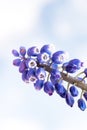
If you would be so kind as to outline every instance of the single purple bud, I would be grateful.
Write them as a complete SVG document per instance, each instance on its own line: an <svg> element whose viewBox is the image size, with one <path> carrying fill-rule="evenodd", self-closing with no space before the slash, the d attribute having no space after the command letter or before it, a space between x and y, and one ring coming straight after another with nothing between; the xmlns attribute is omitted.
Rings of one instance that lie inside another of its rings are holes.
<svg viewBox="0 0 87 130"><path fill-rule="evenodd" d="M70 92L73 97L79 96L78 95L79 93L76 87L75 86L71 86L70 88Z"/></svg>
<svg viewBox="0 0 87 130"><path fill-rule="evenodd" d="M53 94L54 90L53 84L50 82L48 81L44 83L44 92L45 92L50 96Z"/></svg>
<svg viewBox="0 0 87 130"><path fill-rule="evenodd" d="M13 65L18 66L20 66L21 60L22 59L14 59L13 61Z"/></svg>
<svg viewBox="0 0 87 130"><path fill-rule="evenodd" d="M69 73L74 73L78 70L76 65L72 64L70 64L68 63L65 68L65 71Z"/></svg>
<svg viewBox="0 0 87 130"><path fill-rule="evenodd" d="M32 47L27 50L27 55L30 56L37 56L40 52L40 50L35 46Z"/></svg>
<svg viewBox="0 0 87 130"><path fill-rule="evenodd" d="M78 100L78 106L80 109L80 110L84 111L86 109L86 105L85 101L81 98L79 99Z"/></svg>
<svg viewBox="0 0 87 130"><path fill-rule="evenodd" d="M51 75L50 78L50 80L54 86L56 83L58 83L58 80L55 80L54 76Z"/></svg>
<svg viewBox="0 0 87 130"><path fill-rule="evenodd" d="M64 86L60 83L56 83L55 85L55 89L57 93L58 94L63 98L67 97L66 96L67 91Z"/></svg>
<svg viewBox="0 0 87 130"><path fill-rule="evenodd" d="M83 68L83 62L82 62L78 59L73 59L69 61L69 64L76 66L77 67L75 68L79 70L82 66Z"/></svg>
<svg viewBox="0 0 87 130"><path fill-rule="evenodd" d="M53 44L51 44L47 45L49 44L45 45L41 48L40 52L43 53L45 52L48 53L51 57L52 53L54 53L55 49L55 48Z"/></svg>
<svg viewBox="0 0 87 130"><path fill-rule="evenodd" d="M46 74L46 73L45 69L40 67L40 68L37 69L35 73L35 74L39 80L45 80Z"/></svg>
<svg viewBox="0 0 87 130"><path fill-rule="evenodd" d="M23 71L22 76L22 80L27 83L29 83L27 73L28 75L28 70L24 70L26 71Z"/></svg>
<svg viewBox="0 0 87 130"><path fill-rule="evenodd" d="M82 67L83 63L78 59L73 59L69 61L65 66L65 70L69 73L74 73Z"/></svg>
<svg viewBox="0 0 87 130"><path fill-rule="evenodd" d="M34 82L34 86L36 90L41 90L43 88L44 82L43 80L37 80L35 84Z"/></svg>
<svg viewBox="0 0 87 130"><path fill-rule="evenodd" d="M68 57L68 53L63 51L58 51L54 53L52 57L52 61L55 63L60 64L64 63L65 61Z"/></svg>
<svg viewBox="0 0 87 130"><path fill-rule="evenodd" d="M24 47L20 47L20 50L19 51L21 56L25 56L26 52L26 48Z"/></svg>
<svg viewBox="0 0 87 130"><path fill-rule="evenodd" d="M74 99L67 91L66 98L65 99L67 104L72 107L73 107L74 103Z"/></svg>
<svg viewBox="0 0 87 130"><path fill-rule="evenodd" d="M27 69L25 62L26 61L21 61L19 68L19 72L22 73Z"/></svg>
<svg viewBox="0 0 87 130"><path fill-rule="evenodd" d="M19 54L17 50L13 49L12 52L12 53L15 57L19 57Z"/></svg>

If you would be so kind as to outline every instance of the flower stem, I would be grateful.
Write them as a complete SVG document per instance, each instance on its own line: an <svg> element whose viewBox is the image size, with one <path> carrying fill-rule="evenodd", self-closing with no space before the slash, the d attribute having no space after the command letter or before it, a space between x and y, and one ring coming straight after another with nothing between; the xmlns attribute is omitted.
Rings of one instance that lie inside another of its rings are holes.
<svg viewBox="0 0 87 130"><path fill-rule="evenodd" d="M72 76L68 74L68 76L66 73L62 72L60 72L62 77L64 81L69 82L71 84L75 84L76 82L76 86L82 89L83 90L87 91L87 84L85 83L84 83L75 77ZM37 63L37 66L40 67L44 67L44 69L50 73L52 70L53 69L49 66L45 64L41 64Z"/></svg>

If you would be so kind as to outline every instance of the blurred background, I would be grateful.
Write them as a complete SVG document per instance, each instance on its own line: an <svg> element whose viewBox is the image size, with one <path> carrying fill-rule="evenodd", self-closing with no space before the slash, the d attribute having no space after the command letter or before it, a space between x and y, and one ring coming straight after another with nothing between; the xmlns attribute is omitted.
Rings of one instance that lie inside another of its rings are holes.
<svg viewBox="0 0 87 130"><path fill-rule="evenodd" d="M28 0L0 0L0 130L72 130L77 129L81 130L86 128L86 121L87 117L86 114L87 110L83 112L77 107L77 101L72 109L67 105L63 99L62 99L55 93L51 97L44 93L43 90L39 91L39 92L35 90L32 84L27 84L23 82L17 68L12 65L12 62L14 58L11 52L13 48L18 50L20 46L24 46L27 48L33 45L41 46L47 44L53 43L58 51L59 49L64 50L69 52L70 58L79 58L86 63L87 59L87 1L85 0Z"/></svg>

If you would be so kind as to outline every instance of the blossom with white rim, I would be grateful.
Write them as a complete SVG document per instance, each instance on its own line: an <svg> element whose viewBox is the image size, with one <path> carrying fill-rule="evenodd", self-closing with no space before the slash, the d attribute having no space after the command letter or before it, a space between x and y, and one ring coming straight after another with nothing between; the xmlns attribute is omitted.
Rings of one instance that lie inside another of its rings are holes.
<svg viewBox="0 0 87 130"><path fill-rule="evenodd" d="M35 74L35 70L37 69L34 69L30 68L27 73L27 78L29 82L35 83L37 79L36 75Z"/></svg>
<svg viewBox="0 0 87 130"><path fill-rule="evenodd" d="M32 46L34 47L30 47L27 51L28 56L37 56L40 52L39 48L36 46Z"/></svg>
<svg viewBox="0 0 87 130"><path fill-rule="evenodd" d="M54 44L50 44L49 47L49 51L50 49L53 54L55 52L55 48Z"/></svg>
<svg viewBox="0 0 87 130"><path fill-rule="evenodd" d="M27 63L29 68L35 68L37 65L36 61L34 59L30 58L30 60L29 58L27 62L29 63Z"/></svg>
<svg viewBox="0 0 87 130"><path fill-rule="evenodd" d="M54 53L55 52L55 48L54 44L47 44L43 46L42 47L40 51L42 53L46 52L47 53L51 56L53 52Z"/></svg>
<svg viewBox="0 0 87 130"><path fill-rule="evenodd" d="M45 53L40 53L37 57L37 61L40 63L48 63L46 62L50 61L50 57L48 53L44 52Z"/></svg>
<svg viewBox="0 0 87 130"><path fill-rule="evenodd" d="M63 51L58 51L54 53L52 57L52 60L54 63L61 64L67 60L69 56L67 52Z"/></svg>
<svg viewBox="0 0 87 130"><path fill-rule="evenodd" d="M59 59L60 62L63 62L69 58L69 56L68 52L64 52L64 53L60 55L58 59Z"/></svg>
<svg viewBox="0 0 87 130"><path fill-rule="evenodd" d="M35 53L39 54L40 52L39 48L35 47L34 49L34 53Z"/></svg>
<svg viewBox="0 0 87 130"><path fill-rule="evenodd" d="M50 59L49 54L45 53L42 53L41 56L42 61L45 62L49 61Z"/></svg>
<svg viewBox="0 0 87 130"><path fill-rule="evenodd" d="M28 80L30 84L30 81L32 83L36 83L37 79L35 76L31 75Z"/></svg>
<svg viewBox="0 0 87 130"><path fill-rule="evenodd" d="M38 79L41 80L45 80L46 74L46 70L45 72L44 68L38 68L35 73Z"/></svg>

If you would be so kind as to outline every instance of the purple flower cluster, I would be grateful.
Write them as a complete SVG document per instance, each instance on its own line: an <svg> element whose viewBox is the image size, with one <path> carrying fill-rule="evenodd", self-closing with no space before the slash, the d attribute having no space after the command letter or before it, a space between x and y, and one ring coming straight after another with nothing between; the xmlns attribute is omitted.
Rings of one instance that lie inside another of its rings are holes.
<svg viewBox="0 0 87 130"><path fill-rule="evenodd" d="M43 46L40 49L36 46L31 47L26 50L26 48L24 47L20 47L18 52L16 49L12 50L12 54L16 57L13 61L13 65L18 67L19 71L21 74L22 80L27 83L33 83L34 87L36 90L40 90L43 89L45 93L47 93L50 97L55 92L66 101L67 104L71 107L73 107L75 101L73 99L79 95L79 91L78 90L74 84L67 89L68 88L64 87L63 78L61 74L61 72L71 73L71 74L76 72L83 66L83 62L82 62L78 59L71 59L71 60L66 62L66 61L68 57L68 53L64 51L60 50L55 52L55 48L54 46L50 44L49 46L48 44ZM85 99L87 102L87 92L85 91L84 90L83 95L78 99L77 104L78 102L78 106L83 112L86 108L86 104L84 100ZM87 77L87 69L86 70L85 68L84 73ZM85 98L83 100L82 96ZM50 69L47 69L48 68Z"/></svg>

